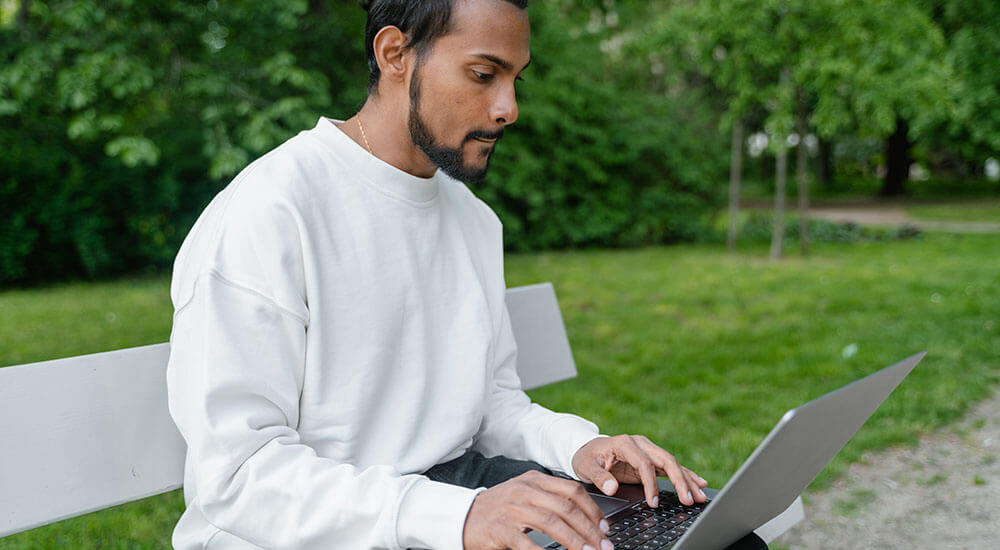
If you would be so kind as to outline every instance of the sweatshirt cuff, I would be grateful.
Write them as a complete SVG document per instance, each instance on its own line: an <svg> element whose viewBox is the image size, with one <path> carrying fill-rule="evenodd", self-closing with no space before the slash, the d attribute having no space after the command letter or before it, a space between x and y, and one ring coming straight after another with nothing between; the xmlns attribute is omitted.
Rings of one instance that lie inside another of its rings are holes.
<svg viewBox="0 0 1000 550"><path fill-rule="evenodd" d="M397 539L401 548L414 548L444 550L462 550L465 521L474 499L485 488L473 489L432 481L426 478L420 478L414 482L404 494L400 504L397 520Z"/></svg>
<svg viewBox="0 0 1000 550"><path fill-rule="evenodd" d="M571 415L564 415L555 423L550 431L554 436L553 441L558 441L557 462L557 468L563 473L579 481L578 475L573 471L572 459L582 446L599 437L607 437L601 435L596 425L581 418Z"/></svg>

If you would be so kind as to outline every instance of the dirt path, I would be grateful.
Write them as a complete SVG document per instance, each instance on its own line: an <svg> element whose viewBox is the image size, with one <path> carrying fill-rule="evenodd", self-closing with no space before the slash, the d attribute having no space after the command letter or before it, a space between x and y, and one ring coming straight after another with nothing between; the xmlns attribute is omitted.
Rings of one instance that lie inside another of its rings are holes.
<svg viewBox="0 0 1000 550"><path fill-rule="evenodd" d="M804 495L806 520L772 543L772 547L785 547L791 550L884 549L967 549L997 550L1000 546L1000 391L993 398L981 403L963 420L956 425L925 436L916 448L899 448L868 455L862 463L851 466L847 474L826 491Z"/></svg>
<svg viewBox="0 0 1000 550"><path fill-rule="evenodd" d="M881 226L912 226L924 230L933 230L963 233L1000 233L1000 222L969 221L965 222L953 221L928 220L914 217L908 214L903 206L887 205L852 205L850 206L818 206L810 209L810 215L816 218L841 223L851 222L858 225Z"/></svg>

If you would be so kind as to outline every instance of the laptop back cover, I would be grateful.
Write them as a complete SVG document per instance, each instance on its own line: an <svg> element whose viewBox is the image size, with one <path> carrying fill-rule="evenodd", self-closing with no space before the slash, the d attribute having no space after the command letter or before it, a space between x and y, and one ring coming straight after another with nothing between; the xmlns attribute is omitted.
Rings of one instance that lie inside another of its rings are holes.
<svg viewBox="0 0 1000 550"><path fill-rule="evenodd" d="M674 550L722 548L744 536L786 509L830 461L926 354L922 352L787 412L719 493L686 534L680 538Z"/></svg>

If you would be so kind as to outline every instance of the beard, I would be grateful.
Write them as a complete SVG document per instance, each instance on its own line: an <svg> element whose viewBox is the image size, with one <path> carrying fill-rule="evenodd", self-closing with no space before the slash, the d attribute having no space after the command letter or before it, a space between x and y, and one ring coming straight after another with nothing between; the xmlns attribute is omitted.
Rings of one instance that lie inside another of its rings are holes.
<svg viewBox="0 0 1000 550"><path fill-rule="evenodd" d="M478 138L499 140L503 134L503 129L493 132L482 130L475 130L467 134L457 148L448 147L438 142L420 115L419 106L421 93L418 67L413 74L409 91L410 99L408 125L411 141L430 159L432 163L449 176L457 180L468 183L477 183L483 181L486 177L495 143L488 148L480 149L478 155L486 159L482 166L466 166L463 150L465 143Z"/></svg>

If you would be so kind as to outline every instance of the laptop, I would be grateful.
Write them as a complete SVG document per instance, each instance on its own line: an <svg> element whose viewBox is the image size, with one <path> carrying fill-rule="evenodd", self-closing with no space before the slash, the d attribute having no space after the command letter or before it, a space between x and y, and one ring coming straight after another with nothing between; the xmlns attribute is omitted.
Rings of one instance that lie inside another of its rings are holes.
<svg viewBox="0 0 1000 550"><path fill-rule="evenodd" d="M687 507L679 503L668 482L660 479L660 506L655 510L646 506L640 485L621 485L617 494L609 498L592 485L586 485L589 494L597 502L613 528L609 535L616 548L690 550L723 549L750 533L787 509L926 354L921 352L787 412L723 488L703 504ZM564 548L542 532L530 532L529 537L543 548Z"/></svg>

